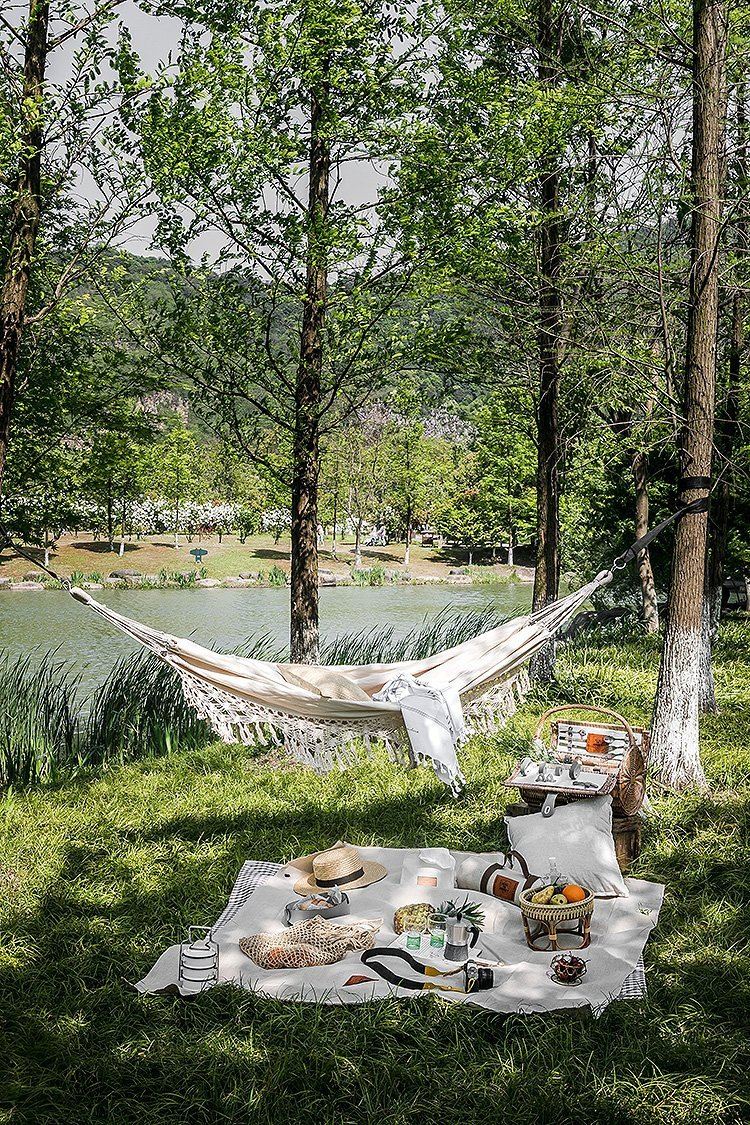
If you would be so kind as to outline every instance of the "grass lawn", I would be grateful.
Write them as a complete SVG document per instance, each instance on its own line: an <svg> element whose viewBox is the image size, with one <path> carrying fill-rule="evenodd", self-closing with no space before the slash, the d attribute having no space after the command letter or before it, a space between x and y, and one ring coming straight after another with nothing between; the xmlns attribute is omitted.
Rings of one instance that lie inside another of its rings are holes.
<svg viewBox="0 0 750 1125"><path fill-rule="evenodd" d="M271 534L248 537L243 545L234 535L223 535L221 545L216 536L188 539L182 534L176 549L172 534L157 535L127 542L124 557L109 551L106 541L94 541L89 534L82 533L79 537L68 534L62 536L51 556L51 567L65 576L76 573L107 577L111 571L126 568L145 574L156 574L163 569L170 572L189 571L197 565L189 550L200 547L208 551L201 564L209 578L223 578L247 572L267 574L274 567L290 572L290 540L285 535L277 543ZM362 565L366 568L378 563L384 567L419 578L446 578L450 569L466 565L467 552L457 548L440 549L412 543L409 568L403 568L404 544L393 543L384 547L362 548ZM354 561L354 542L347 538L345 543L337 543L337 559L332 559L329 539L320 553L320 567L348 578ZM34 570L33 565L8 547L0 555L0 577L17 578ZM478 577L508 578L515 570L501 564L472 568ZM29 552L43 562L43 551L30 547ZM522 568L515 568L516 573L525 573Z"/></svg>
<svg viewBox="0 0 750 1125"><path fill-rule="evenodd" d="M522 746L543 703L530 703L497 738L475 740L463 756L470 787L464 801L454 802L425 769L408 774L382 762L321 779L293 765L275 765L223 744L141 761L44 791L8 797L0 804L0 1119L16 1125L111 1123L321 1122L330 1123L571 1122L722 1125L750 1118L750 1013L748 783L750 727L750 629L733 623L724 630L716 664L722 714L703 723L705 757L712 793L681 798L654 795L655 808L635 874L667 883L666 905L647 952L649 995L647 1002L613 1004L597 1022L586 1015L496 1016L430 999L331 1009L272 1003L226 986L191 1002L162 997L140 998L127 988L187 926L217 917L243 859L254 857L282 860L345 837L355 843L491 848L503 841L502 810L510 795L501 785L513 753ZM657 646L646 641L581 645L562 660L556 697L610 703L634 720L646 720L654 683Z"/></svg>

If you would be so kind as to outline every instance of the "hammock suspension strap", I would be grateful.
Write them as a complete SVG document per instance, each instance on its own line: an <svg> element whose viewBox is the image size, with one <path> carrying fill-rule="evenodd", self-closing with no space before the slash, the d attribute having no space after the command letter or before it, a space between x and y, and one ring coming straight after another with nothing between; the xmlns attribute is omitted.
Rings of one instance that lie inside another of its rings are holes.
<svg viewBox="0 0 750 1125"><path fill-rule="evenodd" d="M682 506L633 543L628 549L615 559L612 565L612 571L622 570L644 550L669 526L685 516L705 512L709 510L710 495L706 495ZM707 484L698 485L690 483L689 488L709 488ZM698 480L705 482L709 478L690 478L690 480Z"/></svg>

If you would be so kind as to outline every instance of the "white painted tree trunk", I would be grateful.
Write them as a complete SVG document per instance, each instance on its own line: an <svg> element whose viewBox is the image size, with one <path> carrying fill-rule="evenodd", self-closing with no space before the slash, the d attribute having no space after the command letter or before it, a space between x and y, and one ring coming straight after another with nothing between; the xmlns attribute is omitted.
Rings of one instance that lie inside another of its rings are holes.
<svg viewBox="0 0 750 1125"><path fill-rule="evenodd" d="M514 549L512 544L508 548L507 565L511 568L514 564Z"/></svg>
<svg viewBox="0 0 750 1125"><path fill-rule="evenodd" d="M717 334L719 318L719 270L724 162L726 93L725 72L727 37L726 11L723 0L693 0L694 22L693 49L693 101L691 262L685 375L685 420L680 439L680 502L684 504L708 496L712 461L715 406ZM706 785L699 752L699 703L701 695L702 651L711 652L703 643L703 620L705 615L707 512L686 514L677 524L672 565L668 617L651 729L652 761L663 780L676 788Z"/></svg>
<svg viewBox="0 0 750 1125"><path fill-rule="evenodd" d="M407 541L404 554L403 563L404 567L409 566L410 562L410 543Z"/></svg>
<svg viewBox="0 0 750 1125"><path fill-rule="evenodd" d="M699 713L698 706L701 670L701 630L672 629L667 631L655 702L654 712L659 718L652 728L650 760L664 783L677 789L683 789L691 785L705 786L705 777L700 759L699 742Z"/></svg>
<svg viewBox="0 0 750 1125"><path fill-rule="evenodd" d="M49 568L50 560L50 547L45 546L44 553L44 566Z"/></svg>
<svg viewBox="0 0 750 1125"><path fill-rule="evenodd" d="M361 544L361 535L362 521L358 520L356 525L355 542L355 552L354 565L357 569L362 566Z"/></svg>

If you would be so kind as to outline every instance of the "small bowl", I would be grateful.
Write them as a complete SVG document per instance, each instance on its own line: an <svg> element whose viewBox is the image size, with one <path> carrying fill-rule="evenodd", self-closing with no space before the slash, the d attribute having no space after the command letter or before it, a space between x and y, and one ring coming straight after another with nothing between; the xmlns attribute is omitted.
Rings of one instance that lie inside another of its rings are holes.
<svg viewBox="0 0 750 1125"><path fill-rule="evenodd" d="M580 984L587 971L587 961L569 952L564 952L558 954L553 958L547 975L557 983L568 986L575 986Z"/></svg>

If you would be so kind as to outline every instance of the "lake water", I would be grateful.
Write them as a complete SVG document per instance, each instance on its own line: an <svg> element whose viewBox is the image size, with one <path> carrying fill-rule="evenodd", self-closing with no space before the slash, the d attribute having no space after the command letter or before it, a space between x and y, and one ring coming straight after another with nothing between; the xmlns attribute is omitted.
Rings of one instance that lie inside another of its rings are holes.
<svg viewBox="0 0 750 1125"><path fill-rule="evenodd" d="M230 651L253 636L268 635L279 649L287 644L289 623L289 590L285 589L107 590L93 592L95 597L117 611L155 627L220 650ZM58 658L71 663L87 689L104 680L115 661L140 647L62 592L0 592L0 654L9 653L12 657L55 650ZM505 617L526 611L531 603L531 587L526 585L489 586L434 585L369 588L339 587L321 589L321 631L323 639L391 624L398 636L406 636L425 619L448 607L460 610L478 610L490 605Z"/></svg>

